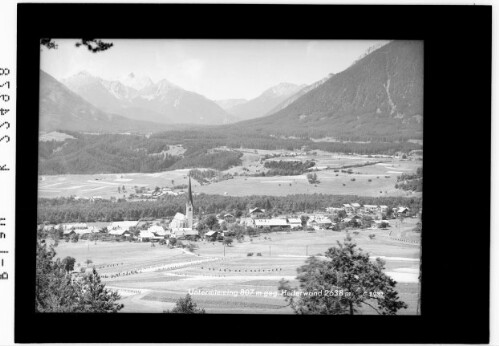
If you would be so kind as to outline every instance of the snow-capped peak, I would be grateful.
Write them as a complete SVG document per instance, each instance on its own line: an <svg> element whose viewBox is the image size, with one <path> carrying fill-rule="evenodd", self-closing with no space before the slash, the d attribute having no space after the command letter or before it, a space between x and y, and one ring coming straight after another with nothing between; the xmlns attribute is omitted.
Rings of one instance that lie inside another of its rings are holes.
<svg viewBox="0 0 499 346"><path fill-rule="evenodd" d="M134 89L139 90L143 89L153 84L152 80L149 77L145 76L139 76L132 72L126 76L121 78L119 81L126 86L130 87Z"/></svg>

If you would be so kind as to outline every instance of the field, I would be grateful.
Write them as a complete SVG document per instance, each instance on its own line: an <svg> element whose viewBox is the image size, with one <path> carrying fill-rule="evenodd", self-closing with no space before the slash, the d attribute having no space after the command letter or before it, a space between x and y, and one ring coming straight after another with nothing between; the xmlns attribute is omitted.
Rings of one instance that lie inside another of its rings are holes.
<svg viewBox="0 0 499 346"><path fill-rule="evenodd" d="M76 196L89 198L94 196L98 196L108 199L111 197L124 197L124 194L118 193L118 187L126 187L126 195L135 192L133 187L145 187L153 189L157 186L172 188L177 185L186 185L188 182L188 169L179 170L155 173L135 173L113 174L94 174L88 175L84 174L74 175L47 175L39 177L39 197L48 198ZM197 182L193 181L191 185L196 186Z"/></svg>
<svg viewBox="0 0 499 346"><path fill-rule="evenodd" d="M123 312L161 312L174 306L174 301L190 292L194 300L209 313L267 313L286 314L292 312L277 291L278 283L282 278L289 280L296 287L296 269L311 255L320 255L345 237L345 232L319 231L313 233L301 231L265 234L250 241L248 237L241 243L235 242L231 247L224 247L221 243L197 242L198 248L193 254L181 249L172 249L157 244L121 242L117 243L81 241L77 243L61 242L56 249L58 257L72 256L76 258L77 268L86 266L85 261L90 258L108 287L121 293L124 306ZM400 314L415 314L418 294L419 245L395 240L390 234L406 233L415 226L416 219L407 219L401 224L395 224L388 230L361 230L352 236L360 248L368 252L372 258L381 257L386 261L386 273L398 281L397 288L402 300L410 306ZM373 314L373 310L361 310L365 314ZM372 240L367 236L373 233L377 236ZM253 256L246 255L253 252Z"/></svg>
<svg viewBox="0 0 499 346"><path fill-rule="evenodd" d="M387 158L370 158L365 156L332 154L318 151L313 155L286 156L274 158L271 160L297 160L304 161L314 159L319 170L315 172L320 183L311 185L308 181L305 174L294 176L255 177L241 176L242 173L253 174L266 171L260 160L265 155L292 155L290 151L241 150L243 154L243 165L229 169L225 173L238 174L231 179L201 186L197 181L192 181L194 193L219 194L232 196L263 195L285 196L291 194L301 194L318 193L344 195L356 195L374 197L412 196L420 197L421 193L406 191L395 189L395 184L398 176L404 173L413 173L421 165L421 161L410 161ZM127 196L134 191L134 187L145 187L151 189L158 187L172 187L187 184L188 169L177 170L154 173L95 174L91 175L60 175L40 176L39 181L39 197L49 198L75 196L86 197L99 196L105 198ZM352 168L353 174L341 172L340 167L365 163L373 163L366 166ZM118 193L118 187L126 186L126 194Z"/></svg>

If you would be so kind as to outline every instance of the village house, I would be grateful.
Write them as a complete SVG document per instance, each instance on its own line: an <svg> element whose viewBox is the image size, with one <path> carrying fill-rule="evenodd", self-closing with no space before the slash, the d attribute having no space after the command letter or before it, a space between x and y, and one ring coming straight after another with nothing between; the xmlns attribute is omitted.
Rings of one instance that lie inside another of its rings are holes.
<svg viewBox="0 0 499 346"><path fill-rule="evenodd" d="M394 216L398 217L403 216L403 217L407 216L409 212L409 208L405 207L400 207L396 208L392 208Z"/></svg>
<svg viewBox="0 0 499 346"><path fill-rule="evenodd" d="M170 233L170 238L175 238L179 240L190 238L199 238L199 232L190 228L175 228L177 229L172 229Z"/></svg>
<svg viewBox="0 0 499 346"><path fill-rule="evenodd" d="M87 229L88 227L86 223L65 223L67 224L62 224L63 230L76 230Z"/></svg>
<svg viewBox="0 0 499 346"><path fill-rule="evenodd" d="M335 217L337 217L340 212L344 211L344 208L328 207L327 206L326 211L329 214L331 214Z"/></svg>
<svg viewBox="0 0 499 346"><path fill-rule="evenodd" d="M373 214L377 212L379 208L378 207L377 205L364 205L363 208L365 213L368 213Z"/></svg>
<svg viewBox="0 0 499 346"><path fill-rule="evenodd" d="M343 204L343 211L344 209L347 214L350 214L354 212L354 208L349 204Z"/></svg>
<svg viewBox="0 0 499 346"><path fill-rule="evenodd" d="M234 221L236 220L235 216L229 213L228 213L223 216L223 217L225 221L225 222L230 223L236 222Z"/></svg>
<svg viewBox="0 0 499 346"><path fill-rule="evenodd" d="M291 229L297 228L302 226L302 222L300 218L288 218L287 220L287 224L289 225Z"/></svg>
<svg viewBox="0 0 499 346"><path fill-rule="evenodd" d="M163 238L169 234L164 228L158 225L151 225L147 230L147 231L152 233L156 236Z"/></svg>
<svg viewBox="0 0 499 346"><path fill-rule="evenodd" d="M102 232L109 226L109 223L107 222L91 222L87 223L87 226L93 233Z"/></svg>
<svg viewBox="0 0 499 346"><path fill-rule="evenodd" d="M257 208L251 208L253 209L249 209L249 213L250 217L257 218L262 217L265 212L265 209Z"/></svg>
<svg viewBox="0 0 499 346"><path fill-rule="evenodd" d="M351 205L353 209L354 212L360 211L359 210L361 207L362 206L358 203L351 203Z"/></svg>
<svg viewBox="0 0 499 346"><path fill-rule="evenodd" d="M156 240L156 236L151 232L147 231L140 231L139 235L138 236L138 240L141 242L145 242L152 241ZM157 240L159 240L158 238Z"/></svg>
<svg viewBox="0 0 499 346"><path fill-rule="evenodd" d="M115 228L117 229L110 230L108 233L108 234L116 237L120 237L124 236L125 237L129 237L132 235L130 231L128 229L120 228Z"/></svg>
<svg viewBox="0 0 499 346"><path fill-rule="evenodd" d="M290 228L290 226L287 222L286 219L282 219L274 218L272 219L255 219L255 226L259 228L261 228L268 227L272 229L275 228Z"/></svg>
<svg viewBox="0 0 499 346"><path fill-rule="evenodd" d="M255 227L255 219L250 217L248 218L241 218L239 222L241 226L250 227Z"/></svg>
<svg viewBox="0 0 499 346"><path fill-rule="evenodd" d="M333 224L333 222L329 218L322 215L311 215L307 221L307 226L316 229L316 230L321 229L327 229L332 228Z"/></svg>
<svg viewBox="0 0 499 346"><path fill-rule="evenodd" d="M131 227L136 227L138 223L138 221L121 221L119 222L113 222L108 226L108 230L110 231L112 230L116 230L120 229L129 231Z"/></svg>
<svg viewBox="0 0 499 346"><path fill-rule="evenodd" d="M216 241L217 238L220 234L220 232L216 231L210 231L206 233L205 234L205 239L208 241Z"/></svg>

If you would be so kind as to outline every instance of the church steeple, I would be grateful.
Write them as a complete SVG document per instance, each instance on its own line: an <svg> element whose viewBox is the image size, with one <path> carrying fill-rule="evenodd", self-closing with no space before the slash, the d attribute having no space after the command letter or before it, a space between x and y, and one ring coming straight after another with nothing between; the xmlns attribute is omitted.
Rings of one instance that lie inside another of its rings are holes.
<svg viewBox="0 0 499 346"><path fill-rule="evenodd" d="M194 210L193 203L193 199L192 194L191 183L190 174L189 176L189 182L187 195L186 208L186 210L187 228L192 228L193 226L193 208Z"/></svg>
<svg viewBox="0 0 499 346"><path fill-rule="evenodd" d="M189 177L189 183L188 187L187 202L191 204L192 208L193 206L193 200L191 187L191 183L190 174Z"/></svg>

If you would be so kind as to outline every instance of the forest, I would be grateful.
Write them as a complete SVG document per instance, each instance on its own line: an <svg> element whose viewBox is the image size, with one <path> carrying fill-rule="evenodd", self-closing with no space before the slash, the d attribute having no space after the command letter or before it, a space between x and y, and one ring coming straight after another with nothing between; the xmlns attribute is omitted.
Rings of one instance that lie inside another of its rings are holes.
<svg viewBox="0 0 499 346"><path fill-rule="evenodd" d="M416 214L422 206L422 198L392 197L361 197L353 195L302 194L283 196L247 196L241 197L200 194L194 197L195 215L216 214L226 212L236 215L246 215L250 208L259 207L271 211L273 215L310 213L320 210L324 211L326 207L340 207L344 204L357 202L361 204L384 205L390 207L407 206L412 214ZM165 196L162 200L132 202L121 200L114 202L108 200L96 201L76 200L72 198L39 199L38 208L37 222L53 224L73 222L107 222L127 220L138 220L142 218L164 218L173 217L177 212L185 213L185 196Z"/></svg>
<svg viewBox="0 0 499 346"><path fill-rule="evenodd" d="M265 174L265 176L279 176L296 175L300 175L307 171L311 167L315 166L315 162L308 160L304 162L298 161L265 161L264 167L269 169Z"/></svg>
<svg viewBox="0 0 499 346"><path fill-rule="evenodd" d="M138 172L147 173L186 168L208 168L223 170L240 165L242 153L236 150L243 148L269 150L300 150L304 148L308 150L323 150L328 152L351 153L368 155L381 154L392 155L398 152L407 152L417 149L421 149L421 145L404 141L387 142L377 141L365 143L343 142L315 142L307 138L282 138L253 131L243 131L243 129L231 128L226 129L205 127L188 130L178 130L159 133L148 136L123 134L86 134L64 131L76 138L63 141L39 141L39 173L44 175L65 174L125 173ZM175 145L181 145L187 151L180 155L169 154L168 149ZM229 148L226 150L212 151L221 147Z"/></svg>
<svg viewBox="0 0 499 346"><path fill-rule="evenodd" d="M397 177L397 182L394 188L401 189L407 191L411 191L422 192L423 186L423 173L422 167L418 167L415 174L407 174L405 173Z"/></svg>

